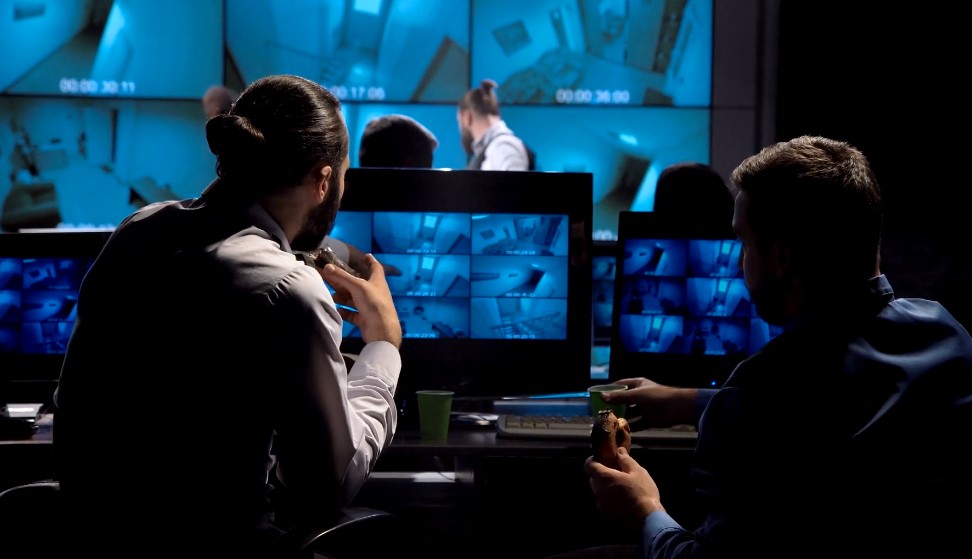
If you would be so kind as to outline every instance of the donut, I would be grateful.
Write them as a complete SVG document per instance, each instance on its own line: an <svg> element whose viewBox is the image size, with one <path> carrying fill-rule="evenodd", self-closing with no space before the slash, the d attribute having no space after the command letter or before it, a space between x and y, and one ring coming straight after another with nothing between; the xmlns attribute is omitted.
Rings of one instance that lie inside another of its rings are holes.
<svg viewBox="0 0 972 559"><path fill-rule="evenodd" d="M315 249L311 251L294 251L293 254L301 261L321 272L325 266L330 263L356 277L360 278L363 276L338 257L330 247L324 247Z"/></svg>
<svg viewBox="0 0 972 559"><path fill-rule="evenodd" d="M330 263L356 277L362 277L359 273L353 269L336 255L331 247L325 247L314 250L310 254L314 261L314 266L322 270L326 264Z"/></svg>
<svg viewBox="0 0 972 559"><path fill-rule="evenodd" d="M591 436L591 443L594 459L602 464L615 469L620 469L618 462L618 449L623 447L630 452L631 440L630 426L626 419L617 417L610 409L599 410L593 421Z"/></svg>

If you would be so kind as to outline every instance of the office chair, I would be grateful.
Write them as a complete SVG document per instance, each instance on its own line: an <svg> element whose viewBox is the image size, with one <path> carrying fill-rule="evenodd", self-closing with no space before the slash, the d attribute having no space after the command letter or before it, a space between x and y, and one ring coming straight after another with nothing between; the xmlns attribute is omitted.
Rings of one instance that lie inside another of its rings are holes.
<svg viewBox="0 0 972 559"><path fill-rule="evenodd" d="M9 559L52 559L59 556L58 546L71 546L57 535L58 513L60 486L58 481L43 480L16 485L0 492L0 554ZM385 553L374 549L375 540L395 541L396 517L391 513L365 507L352 507L342 510L342 514L334 523L322 524L311 522L299 523L285 532L279 541L279 558L284 559L344 559L370 557L372 553ZM145 540L150 540L148 533Z"/></svg>
<svg viewBox="0 0 972 559"><path fill-rule="evenodd" d="M59 495L59 482L44 480L14 486L0 492L0 553L11 559L28 558L35 559L52 559L57 556L56 549L56 540L51 533L57 522L57 506Z"/></svg>

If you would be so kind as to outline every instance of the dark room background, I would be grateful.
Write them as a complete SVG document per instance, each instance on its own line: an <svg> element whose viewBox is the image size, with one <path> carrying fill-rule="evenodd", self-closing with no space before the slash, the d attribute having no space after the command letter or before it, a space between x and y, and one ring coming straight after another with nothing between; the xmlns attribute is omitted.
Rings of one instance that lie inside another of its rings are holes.
<svg viewBox="0 0 972 559"><path fill-rule="evenodd" d="M779 140L807 133L830 136L851 142L869 156L884 193L886 210L882 265L898 295L937 298L969 328L972 318L968 204L968 140L962 130L967 122L967 89L958 86L968 62L962 55L968 32L962 20L943 11L917 7L901 10L882 2L845 2L834 0L807 2L780 0L779 6L779 44L776 124Z"/></svg>

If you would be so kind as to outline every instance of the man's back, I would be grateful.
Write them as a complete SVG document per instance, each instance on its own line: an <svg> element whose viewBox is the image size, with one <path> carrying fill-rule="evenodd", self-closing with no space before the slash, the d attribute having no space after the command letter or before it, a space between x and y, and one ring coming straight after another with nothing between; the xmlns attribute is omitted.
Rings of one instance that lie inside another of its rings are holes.
<svg viewBox="0 0 972 559"><path fill-rule="evenodd" d="M904 299L890 302L877 313L843 314L841 322L806 324L771 341L763 350L739 366L707 408L702 421L693 474L699 482L699 494L709 510L721 511L708 519L707 534L749 549L756 541L767 556L791 556L803 552L880 552L896 556L905 549L924 550L948 541L929 539L912 523L919 512L940 529L970 518L967 512L954 517L954 498L969 494L967 434L972 427L972 338L937 302ZM834 534L854 534L841 540Z"/></svg>
<svg viewBox="0 0 972 559"><path fill-rule="evenodd" d="M170 540L218 534L213 543L232 541L240 531L265 524L269 507L266 499L270 444L281 395L295 379L280 378L280 372L289 370L287 356L273 352L287 328L281 317L288 316L285 282L299 282L316 273L281 251L262 231L233 220L213 220L205 208L188 209L174 203L120 227L82 284L77 327L68 349L57 393L54 436L58 478L68 502L82 508L71 521L83 524L85 508L97 505L110 515L98 521L120 531L149 531L148 526L171 527L178 531Z"/></svg>

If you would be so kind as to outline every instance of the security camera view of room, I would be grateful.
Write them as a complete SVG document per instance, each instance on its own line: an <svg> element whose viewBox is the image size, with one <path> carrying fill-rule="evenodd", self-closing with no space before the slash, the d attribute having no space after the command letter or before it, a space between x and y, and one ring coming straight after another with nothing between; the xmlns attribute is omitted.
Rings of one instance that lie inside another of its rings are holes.
<svg viewBox="0 0 972 559"><path fill-rule="evenodd" d="M373 217L373 251L377 253L416 254L470 254L470 214L418 212L374 212Z"/></svg>
<svg viewBox="0 0 972 559"><path fill-rule="evenodd" d="M470 334L468 330L469 319L469 298L431 297L415 297L395 296L394 301L402 329L403 338L450 338L454 339L469 338ZM361 337L360 330L346 321L344 332L345 337Z"/></svg>
<svg viewBox="0 0 972 559"><path fill-rule="evenodd" d="M567 294L567 260L561 257L480 256L472 260L472 297L514 298L518 297L537 298L565 298Z"/></svg>
<svg viewBox="0 0 972 559"><path fill-rule="evenodd" d="M687 318L684 327L685 335L683 352L690 354L717 355L736 355L743 357L749 353L748 334L748 320L735 320L700 318Z"/></svg>
<svg viewBox="0 0 972 559"><path fill-rule="evenodd" d="M567 216L547 216L496 214L479 214L472 217L472 249L474 254L496 255L543 256L565 256L568 249Z"/></svg>
<svg viewBox="0 0 972 559"><path fill-rule="evenodd" d="M163 101L104 99L0 97L0 200L0 225L4 231L61 227L113 227L133 211L149 203L198 195L214 176L215 158L208 148L203 130L205 119L198 101Z"/></svg>
<svg viewBox="0 0 972 559"><path fill-rule="evenodd" d="M751 313L752 304L749 299L749 294L743 279L709 278L690 278L685 279L688 308L688 314L696 316L749 317Z"/></svg>
<svg viewBox="0 0 972 559"><path fill-rule="evenodd" d="M472 335L477 338L525 339L567 339L567 303L565 299L501 298L490 299L478 298L471 301Z"/></svg>
<svg viewBox="0 0 972 559"><path fill-rule="evenodd" d="M686 302L686 286L684 280L676 278L625 277L622 282L622 287L623 292L621 302L624 314L657 314L684 315L687 309Z"/></svg>
<svg viewBox="0 0 972 559"><path fill-rule="evenodd" d="M687 240L655 239L632 239L626 241L622 266L624 277L642 275L684 277L687 269Z"/></svg>
<svg viewBox="0 0 972 559"><path fill-rule="evenodd" d="M405 255L374 252L375 257L385 266L393 266L401 271L400 275L385 275L393 296L426 297L470 297L470 255L448 255L426 254Z"/></svg>
<svg viewBox="0 0 972 559"><path fill-rule="evenodd" d="M53 2L31 1L4 2L5 11L12 12L12 18L0 24L0 50L5 59L0 68L0 90L4 93L42 95L74 95L90 97L123 97L183 99L198 99L208 86L223 81L223 44L222 40L223 4L221 0L149 2L134 0L90 0L83 2Z"/></svg>
<svg viewBox="0 0 972 559"><path fill-rule="evenodd" d="M469 87L469 3L450 0L422 0L421 5L409 0L288 2L269 0L226 0L226 47L244 84L264 75L283 73L296 74L321 83L343 101L456 102Z"/></svg>
<svg viewBox="0 0 972 559"><path fill-rule="evenodd" d="M692 277L716 277L731 278L735 277L742 278L743 274L739 265L742 245L739 241L728 239L715 239L711 240L691 240L688 245L687 274Z"/></svg>
<svg viewBox="0 0 972 559"><path fill-rule="evenodd" d="M547 0L524 2L520 0L473 1L472 75L474 83L486 77L499 82L499 94L505 104L571 104L660 105L705 107L710 104L712 53L712 0L670 0L663 2L636 2L628 0Z"/></svg>
<svg viewBox="0 0 972 559"><path fill-rule="evenodd" d="M77 293L84 275L92 262L86 259L50 258L0 258L0 351L33 354L58 354L64 352L75 321L76 313Z"/></svg>

